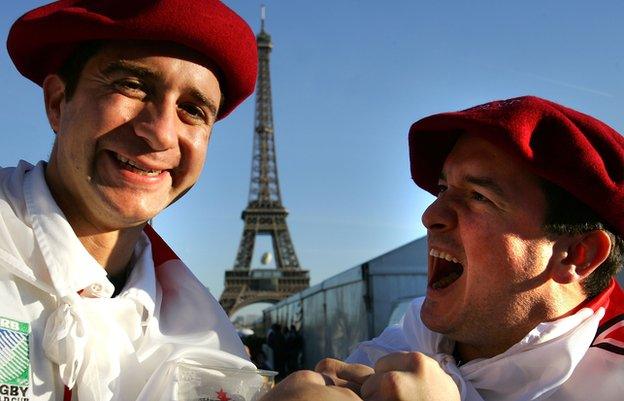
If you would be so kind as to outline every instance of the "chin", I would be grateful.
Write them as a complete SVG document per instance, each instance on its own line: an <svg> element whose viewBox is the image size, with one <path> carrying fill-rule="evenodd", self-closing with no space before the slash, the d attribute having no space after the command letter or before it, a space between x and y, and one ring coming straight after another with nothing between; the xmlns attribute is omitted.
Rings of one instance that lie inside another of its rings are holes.
<svg viewBox="0 0 624 401"><path fill-rule="evenodd" d="M420 312L420 317L423 323L429 328L433 330L433 327L435 327L436 319L435 307L430 300L426 298L422 305Z"/></svg>
<svg viewBox="0 0 624 401"><path fill-rule="evenodd" d="M441 324L441 322L426 320L428 319L422 319L424 325L430 330L437 333L446 335L449 331L446 325Z"/></svg>
<svg viewBox="0 0 624 401"><path fill-rule="evenodd" d="M438 333L445 334L449 333L449 322L445 322L444 320L446 316L446 310L439 310L440 305L435 305L435 302L425 299L420 312L420 316L421 320L425 326L429 329Z"/></svg>
<svg viewBox="0 0 624 401"><path fill-rule="evenodd" d="M162 208L151 208L147 209L143 208L135 208L127 207L130 205L120 205L122 206L115 205L109 212L106 218L104 214L100 215L106 219L102 222L114 229L119 229L135 227L144 224L158 215L162 210Z"/></svg>

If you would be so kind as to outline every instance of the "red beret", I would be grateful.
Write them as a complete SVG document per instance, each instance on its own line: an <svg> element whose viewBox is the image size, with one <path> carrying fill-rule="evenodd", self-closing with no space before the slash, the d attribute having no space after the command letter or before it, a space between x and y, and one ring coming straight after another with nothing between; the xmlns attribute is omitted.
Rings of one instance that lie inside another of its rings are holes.
<svg viewBox="0 0 624 401"><path fill-rule="evenodd" d="M438 114L424 118L412 125L409 134L410 157L412 178L418 186L435 195L443 163L461 134L477 135L525 161L533 173L557 185L587 205L610 226L624 236L624 137L604 123L592 117L555 103L536 97L528 96L487 103L463 111Z"/></svg>
<svg viewBox="0 0 624 401"><path fill-rule="evenodd" d="M46 76L57 71L81 42L96 40L145 40L166 41L180 44L197 51L206 57L217 66L221 86L225 99L217 118L222 119L253 92L257 73L257 48L254 34L244 20L218 0L60 0L33 10L25 14L13 24L7 40L8 51L19 72L40 86Z"/></svg>

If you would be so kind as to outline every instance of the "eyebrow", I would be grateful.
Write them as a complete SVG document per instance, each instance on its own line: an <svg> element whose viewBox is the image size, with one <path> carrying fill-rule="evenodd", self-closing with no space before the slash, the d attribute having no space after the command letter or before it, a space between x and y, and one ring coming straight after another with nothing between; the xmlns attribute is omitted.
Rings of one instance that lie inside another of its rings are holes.
<svg viewBox="0 0 624 401"><path fill-rule="evenodd" d="M203 104L204 106L210 110L213 119L217 117L218 111L218 107L215 103L215 102L210 99L209 99L202 93L198 90L195 89L191 91L191 95L199 102Z"/></svg>
<svg viewBox="0 0 624 401"><path fill-rule="evenodd" d="M494 193L500 197L505 197L505 192L501 186L493 179L489 177L484 176L464 175L462 178L465 182L484 188ZM439 178L446 181L446 175L443 173L441 173Z"/></svg>
<svg viewBox="0 0 624 401"><path fill-rule="evenodd" d="M105 67L102 72L107 75L111 75L117 73L123 73L130 74L138 76L142 78L150 78L154 79L158 78L162 78L162 74L152 69L129 62L125 60L118 60L113 62L112 62Z"/></svg>
<svg viewBox="0 0 624 401"><path fill-rule="evenodd" d="M102 72L106 75L110 75L118 73L133 75L143 79L160 80L164 79L163 74L157 71L147 67L141 66L125 60L119 60L112 62L105 67ZM190 93L193 98L209 110L213 119L218 115L218 107L215 102L205 96L202 92L197 89L192 89Z"/></svg>

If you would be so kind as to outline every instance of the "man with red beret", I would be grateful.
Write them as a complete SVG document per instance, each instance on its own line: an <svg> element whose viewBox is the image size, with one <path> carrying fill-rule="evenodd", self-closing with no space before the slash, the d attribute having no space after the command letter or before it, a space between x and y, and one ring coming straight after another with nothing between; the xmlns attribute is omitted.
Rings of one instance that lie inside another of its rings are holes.
<svg viewBox="0 0 624 401"><path fill-rule="evenodd" d="M47 118L56 136L49 160L34 166L21 161L17 167L0 169L0 398L15 400L172 400L174 395L173 364L181 359L230 367L251 367L237 334L217 302L146 222L181 197L195 184L202 169L212 128L253 92L257 70L256 41L247 23L218 0L61 0L28 12L13 24L6 46L19 72L42 87Z"/></svg>
<svg viewBox="0 0 624 401"><path fill-rule="evenodd" d="M624 138L605 124L585 114L536 97L523 97L481 105L464 111L434 115L414 123L409 134L411 173L417 185L438 197L421 217L428 233L429 279L426 296L415 300L399 325L388 327L378 338L360 344L345 362L324 359L314 372L301 372L280 384L272 395L275 399L388 400L483 400L620 401L624 393L624 294L614 278L624 261Z"/></svg>

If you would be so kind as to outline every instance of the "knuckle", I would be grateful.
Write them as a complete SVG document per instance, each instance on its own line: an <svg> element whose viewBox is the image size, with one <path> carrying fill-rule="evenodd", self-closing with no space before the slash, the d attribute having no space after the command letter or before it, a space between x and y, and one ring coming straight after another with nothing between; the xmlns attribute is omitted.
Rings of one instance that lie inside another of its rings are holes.
<svg viewBox="0 0 624 401"><path fill-rule="evenodd" d="M408 363L408 367L410 371L417 371L421 370L424 365L428 362L429 358L423 354L419 352L411 352L407 354Z"/></svg>
<svg viewBox="0 0 624 401"><path fill-rule="evenodd" d="M335 370L336 362L336 360L329 358L324 358L316 364L314 371L319 372L331 371Z"/></svg>
<svg viewBox="0 0 624 401"><path fill-rule="evenodd" d="M394 371L390 371L382 374L381 379L381 387L384 393L392 394L393 395L398 394L401 388L402 376L400 372Z"/></svg>
<svg viewBox="0 0 624 401"><path fill-rule="evenodd" d="M293 382L313 382L318 381L319 374L315 372L308 370L301 370L293 373L284 379L284 381Z"/></svg>
<svg viewBox="0 0 624 401"><path fill-rule="evenodd" d="M368 376L374 373L375 372L373 368L369 366L361 364L353 364L348 366L349 370L355 374L359 375L363 378Z"/></svg>

